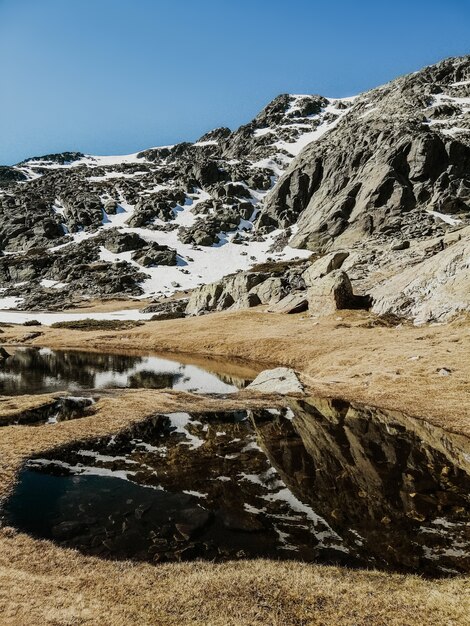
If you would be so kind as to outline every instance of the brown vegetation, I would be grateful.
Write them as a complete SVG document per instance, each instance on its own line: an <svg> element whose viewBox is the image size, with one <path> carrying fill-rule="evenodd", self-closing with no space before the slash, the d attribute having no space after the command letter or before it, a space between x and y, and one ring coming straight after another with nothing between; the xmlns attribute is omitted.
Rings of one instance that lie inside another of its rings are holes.
<svg viewBox="0 0 470 626"><path fill-rule="evenodd" d="M243 561L222 564L198 563L155 565L103 561L4 529L0 534L0 624L19 626L42 624L73 626L83 624L110 626L177 624L240 626L254 624L293 625L421 626L470 624L469 578L459 577L434 582L417 577L289 562ZM150 323L115 334L97 329L86 334L71 329L49 328L31 344L53 347L121 351L172 351L180 361L204 363L204 356L225 357L227 374L234 368L241 373L251 370L243 361L229 362L232 357L254 360L254 371L268 365L289 365L300 371L305 384L318 395L335 395L403 411L469 437L470 324L465 319L446 326L384 325L367 313L353 312L318 320L302 316L269 315L258 310ZM106 394L97 404L95 415L49 427L10 426L0 429L0 488L3 495L7 494L25 457L74 441L117 431L155 411L220 409L220 399L169 391L131 390ZM3 416L49 402L51 395L22 398L4 398L0 404L0 412ZM268 398L244 391L223 401L226 409L267 404ZM6 327L1 341L15 343L25 334L21 327ZM269 405L282 404L284 400L270 396ZM221 369L214 360L213 370ZM447 367L448 375L438 373Z"/></svg>

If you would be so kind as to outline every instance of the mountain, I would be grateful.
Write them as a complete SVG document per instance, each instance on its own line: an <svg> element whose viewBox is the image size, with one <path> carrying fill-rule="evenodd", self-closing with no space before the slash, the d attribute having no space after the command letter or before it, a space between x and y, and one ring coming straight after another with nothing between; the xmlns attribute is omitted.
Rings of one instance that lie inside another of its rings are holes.
<svg viewBox="0 0 470 626"><path fill-rule="evenodd" d="M159 297L201 286L191 297L199 302L190 312L267 303L310 289L318 298L317 271L309 266L314 258L325 266L318 279L333 271L336 281L351 281L354 291L380 313L390 312L423 320L444 319L468 308L470 241L470 57L449 59L352 98L332 99L314 95L279 95L253 121L234 131L219 127L194 142L154 148L130 155L114 157L91 156L73 152L31 158L13 167L0 167L0 282L4 306L10 304L25 309L57 309L94 297Z"/></svg>

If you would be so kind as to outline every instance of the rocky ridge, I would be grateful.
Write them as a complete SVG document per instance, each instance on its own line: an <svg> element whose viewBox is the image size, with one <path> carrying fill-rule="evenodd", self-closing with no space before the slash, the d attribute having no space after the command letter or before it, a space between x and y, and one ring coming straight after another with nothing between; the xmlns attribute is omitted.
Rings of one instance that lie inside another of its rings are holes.
<svg viewBox="0 0 470 626"><path fill-rule="evenodd" d="M445 319L468 309L470 218L470 56L443 61L354 98L330 99L319 96L278 96L250 123L233 132L224 127L210 132L195 142L155 148L122 157L94 157L72 152L29 159L15 166L0 168L0 283L4 300L25 309L60 308L90 297L160 297L192 289L186 314L267 304L282 312L310 309L316 315L342 308L371 308L379 313L397 313L420 321Z"/></svg>

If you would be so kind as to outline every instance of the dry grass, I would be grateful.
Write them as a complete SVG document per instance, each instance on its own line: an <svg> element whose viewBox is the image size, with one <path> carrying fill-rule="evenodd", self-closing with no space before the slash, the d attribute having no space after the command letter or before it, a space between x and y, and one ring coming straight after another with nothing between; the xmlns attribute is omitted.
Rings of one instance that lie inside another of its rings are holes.
<svg viewBox="0 0 470 626"><path fill-rule="evenodd" d="M43 328L43 335L27 344L54 347L118 351L139 350L173 353L181 361L184 354L191 360L190 355L229 359L234 357L253 362L257 368L281 365L291 366L300 371L305 382L315 394L337 396L405 412L417 417L422 417L439 426L470 436L470 320L457 321L451 324L420 327L409 325L390 327L367 327L373 316L361 311L343 311L341 315L317 319L302 315L268 314L257 309L232 313L219 313L201 317L147 323L141 327L115 334L111 332L90 332L85 335L78 331ZM24 333L21 327L10 327L1 337L3 342L20 340ZM441 367L452 371L449 376L439 375Z"/></svg>
<svg viewBox="0 0 470 626"><path fill-rule="evenodd" d="M103 330L108 331L119 330L128 330L145 324L141 321L123 320L98 320L90 318L85 319L70 321L62 321L53 323L51 328L56 328L76 330L86 331Z"/></svg>
<svg viewBox="0 0 470 626"><path fill-rule="evenodd" d="M460 579L429 582L418 578L372 572L365 572L287 562L259 561L236 562L223 564L199 563L151 566L142 564L113 563L83 556L73 551L60 549L47 542L34 541L26 537L3 531L0 535L0 598L1 624L7 626L59 625L128 626L135 623L140 626L177 625L243 626L254 625L289 626L314 625L348 626L469 625L470 599L468 583Z"/></svg>
<svg viewBox="0 0 470 626"><path fill-rule="evenodd" d="M470 625L470 578L460 577L435 582L417 577L289 562L247 561L219 564L199 563L156 565L101 561L6 529L0 532L0 624L5 626L146 625L230 625L432 626ZM259 364L295 366L312 390L400 410L469 437L470 433L469 405L470 393L470 322L464 321L445 326L421 327L366 327L370 316L359 312L318 320L301 316L268 315L257 310L237 313L223 313L200 318L158 322L118 333L95 331L84 334L79 331L46 328L33 345L119 351L147 350L185 352L176 358L205 365L205 359L188 356L194 353L215 357L251 359ZM47 427L2 427L0 445L0 493L4 495L12 488L17 471L26 457L72 441L112 433L156 411L220 409L220 400L172 391L132 390L109 395L98 402L96 415ZM224 401L226 408L283 403L282 399L243 392ZM0 404L0 415L48 401L49 396L5 399ZM18 327L6 328L1 340L18 341L25 331ZM229 375L236 367L242 378L251 366L238 361L235 366L228 361L223 367ZM451 369L449 377L437 374L442 366ZM215 361L212 369L221 369Z"/></svg>

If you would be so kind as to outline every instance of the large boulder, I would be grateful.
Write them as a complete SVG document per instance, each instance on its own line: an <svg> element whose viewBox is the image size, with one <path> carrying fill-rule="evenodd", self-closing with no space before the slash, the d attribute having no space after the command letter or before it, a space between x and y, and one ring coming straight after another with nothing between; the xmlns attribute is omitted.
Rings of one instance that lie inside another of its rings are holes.
<svg viewBox="0 0 470 626"><path fill-rule="evenodd" d="M267 275L263 273L247 272L242 273L230 276L214 283L208 284L194 290L191 295L186 310L186 315L198 315L217 310L224 310L231 307L237 303L245 303L247 307L254 306L262 302L258 295L254 293L252 297L248 299L248 295L254 287L266 280Z"/></svg>
<svg viewBox="0 0 470 626"><path fill-rule="evenodd" d="M177 255L176 250L165 245L161 245L155 242L152 242L144 247L133 252L132 259L136 262L145 267L149 267L161 265L172 266L177 265Z"/></svg>
<svg viewBox="0 0 470 626"><path fill-rule="evenodd" d="M103 238L104 242L103 244L106 249L113 253L120 253L140 249L147 245L146 241L140 237L137 233L129 232L122 232L117 229L110 229L104 232Z"/></svg>
<svg viewBox="0 0 470 626"><path fill-rule="evenodd" d="M306 291L301 291L299 292L294 292L289 294L273 305L269 308L269 312L292 314L304 312L309 308L309 303Z"/></svg>
<svg viewBox="0 0 470 626"><path fill-rule="evenodd" d="M308 307L311 313L318 315L328 315L343 309L367 309L370 305L370 298L367 296L358 296L354 295L350 280L346 272L339 270L334 270L324 277L314 281L307 291L308 303Z"/></svg>
<svg viewBox="0 0 470 626"><path fill-rule="evenodd" d="M246 387L247 390L265 393L291 394L304 393L304 388L297 375L293 369L285 367L280 367L274 369L262 371L251 384Z"/></svg>
<svg viewBox="0 0 470 626"><path fill-rule="evenodd" d="M250 292L258 297L261 304L273 304L278 302L285 297L287 290L284 280L280 277L273 276L253 287Z"/></svg>
<svg viewBox="0 0 470 626"><path fill-rule="evenodd" d="M334 270L340 269L344 261L349 255L349 251L339 251L337 252L333 252L325 255L313 262L302 275L303 278L307 287L312 286L317 279L321 278Z"/></svg>

